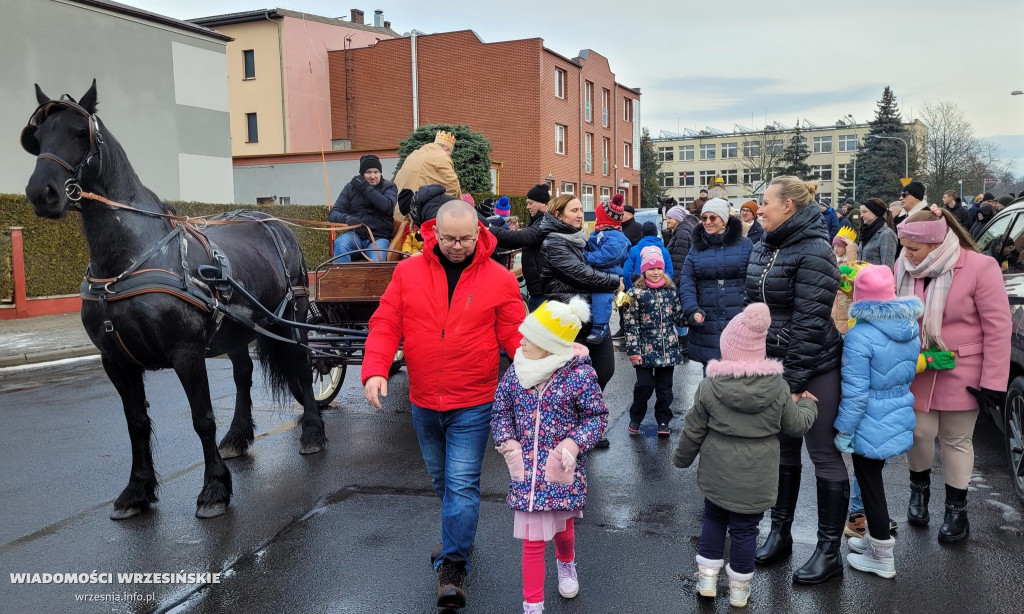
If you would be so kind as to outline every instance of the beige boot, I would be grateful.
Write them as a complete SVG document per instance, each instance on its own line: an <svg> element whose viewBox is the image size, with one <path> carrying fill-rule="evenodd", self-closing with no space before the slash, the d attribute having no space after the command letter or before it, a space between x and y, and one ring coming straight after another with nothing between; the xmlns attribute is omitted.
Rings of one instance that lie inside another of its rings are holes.
<svg viewBox="0 0 1024 614"><path fill-rule="evenodd" d="M698 570L695 575L696 583L696 590L699 596L714 598L717 594L717 583L719 573L725 562L721 559L713 560L697 555L696 560L698 566Z"/></svg>

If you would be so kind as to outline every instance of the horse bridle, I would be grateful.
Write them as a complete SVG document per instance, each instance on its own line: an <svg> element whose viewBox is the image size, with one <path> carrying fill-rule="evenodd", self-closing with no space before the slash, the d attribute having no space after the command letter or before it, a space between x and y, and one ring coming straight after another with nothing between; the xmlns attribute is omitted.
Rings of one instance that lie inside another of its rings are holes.
<svg viewBox="0 0 1024 614"><path fill-rule="evenodd" d="M40 159L47 159L57 163L71 173L72 177L65 181L64 187L67 198L77 205L83 196L80 182L85 169L94 158L98 160L102 170L102 137L97 116L89 112L68 95L64 93L59 100L50 100L39 105L32 114L27 124L21 132L20 141L24 150ZM86 118L89 128L89 148L78 163L73 165L53 153L41 152L35 132L48 116L60 108L67 108Z"/></svg>

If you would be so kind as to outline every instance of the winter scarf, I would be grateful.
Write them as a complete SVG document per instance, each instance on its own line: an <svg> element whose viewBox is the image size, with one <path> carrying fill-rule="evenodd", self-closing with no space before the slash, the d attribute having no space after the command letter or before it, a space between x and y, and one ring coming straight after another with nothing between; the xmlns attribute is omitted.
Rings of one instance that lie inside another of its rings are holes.
<svg viewBox="0 0 1024 614"><path fill-rule="evenodd" d="M962 253L958 236L950 229L941 244L918 265L911 263L904 250L896 265L896 284L897 296L914 296L915 280L926 278L933 278L926 290L923 323L921 334L922 348L928 349L936 347L944 351L949 350L941 338L943 312L953 276L953 269Z"/></svg>
<svg viewBox="0 0 1024 614"><path fill-rule="evenodd" d="M648 288L659 288L664 286L667 281L667 277L663 276L659 282L652 282L644 278L645 283Z"/></svg>
<svg viewBox="0 0 1024 614"><path fill-rule="evenodd" d="M867 245L872 237L886 222L883 217L876 217L875 221L874 221L869 224L862 225L859 242L860 246Z"/></svg>
<svg viewBox="0 0 1024 614"><path fill-rule="evenodd" d="M581 248L585 247L588 239L588 234L585 226L574 233L567 233L562 235L568 242Z"/></svg>
<svg viewBox="0 0 1024 614"><path fill-rule="evenodd" d="M558 355L554 354L538 359L528 359L523 356L521 347L516 350L513 362L515 372L522 387L527 390L538 384L548 381L553 373L566 364L573 358L573 354Z"/></svg>

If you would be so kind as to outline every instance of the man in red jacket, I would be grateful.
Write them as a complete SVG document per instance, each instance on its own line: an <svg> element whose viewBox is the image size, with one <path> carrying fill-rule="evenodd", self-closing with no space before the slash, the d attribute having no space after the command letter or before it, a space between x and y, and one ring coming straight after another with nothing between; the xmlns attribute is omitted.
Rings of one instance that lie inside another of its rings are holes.
<svg viewBox="0 0 1024 614"><path fill-rule="evenodd" d="M461 608L467 602L463 586L468 567L468 555L475 537L479 512L481 467L490 431L491 408L497 384L500 346L512 357L521 342L518 328L526 316L517 281L509 271L490 258L497 241L477 219L474 209L459 199L441 206L436 219L424 223L420 231L425 243L422 256L401 261L370 322L362 370L365 397L373 406L380 409L380 396L387 396L387 375L398 346L404 341L413 423L433 487L442 502L442 545L431 554L438 577L438 607Z"/></svg>

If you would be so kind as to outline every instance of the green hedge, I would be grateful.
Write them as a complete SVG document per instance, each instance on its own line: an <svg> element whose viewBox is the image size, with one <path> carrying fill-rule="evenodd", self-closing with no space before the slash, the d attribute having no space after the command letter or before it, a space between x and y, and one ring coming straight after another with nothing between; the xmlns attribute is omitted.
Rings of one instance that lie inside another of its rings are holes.
<svg viewBox="0 0 1024 614"><path fill-rule="evenodd" d="M5 243L0 245L0 254L6 254L0 265L0 301L14 293L9 271L10 267L9 226L23 226L27 296L32 297L77 294L89 260L79 215L71 213L59 221L37 217L25 196L17 194L0 194L0 235L6 235ZM269 206L235 205L216 205L193 202L171 202L181 215L195 216L212 214L244 208L262 211L275 216L326 222L328 210L325 206L279 205ZM302 248L308 266L312 268L329 257L329 234L322 231L293 228Z"/></svg>

